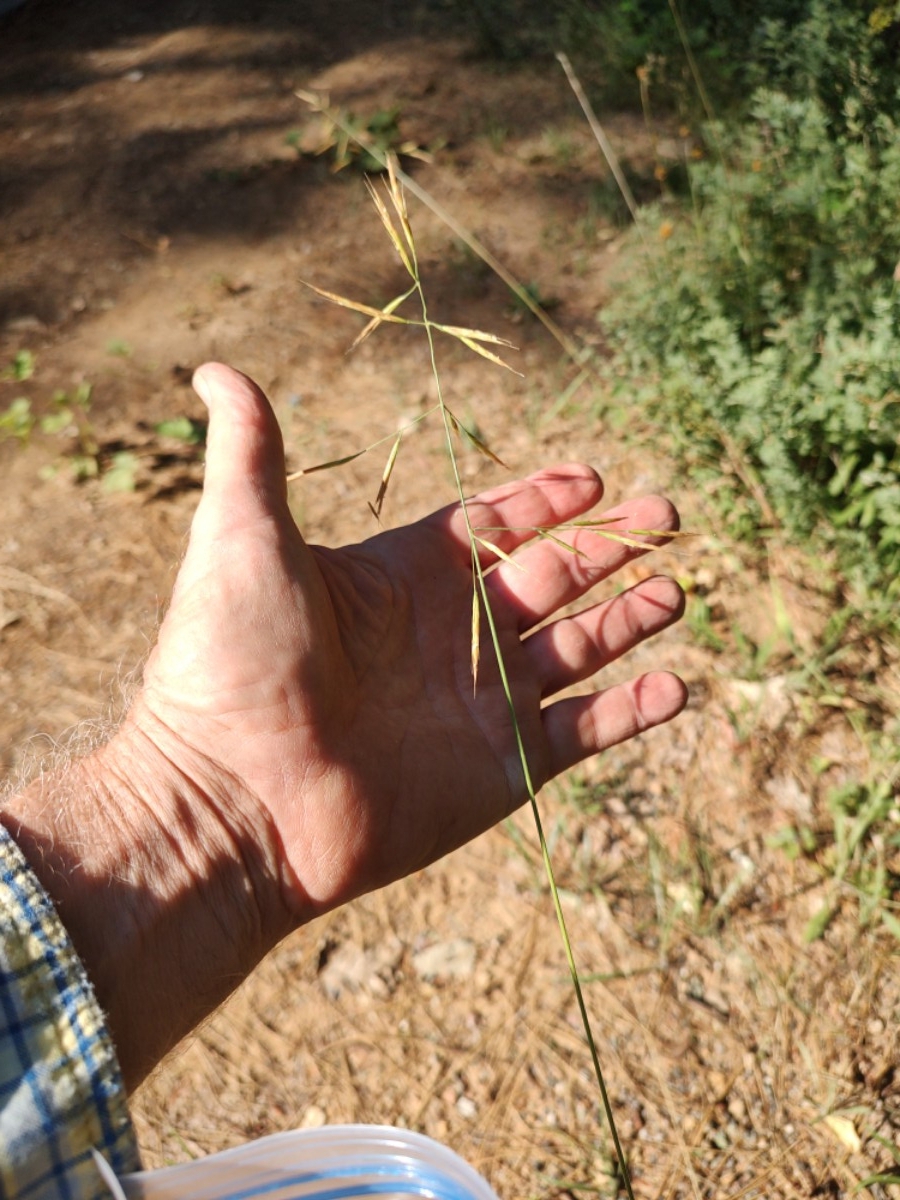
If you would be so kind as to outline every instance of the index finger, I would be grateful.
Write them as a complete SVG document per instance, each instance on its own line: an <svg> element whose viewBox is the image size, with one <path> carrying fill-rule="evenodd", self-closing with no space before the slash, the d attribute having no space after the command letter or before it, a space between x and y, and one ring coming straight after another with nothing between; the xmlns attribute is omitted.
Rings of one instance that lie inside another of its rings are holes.
<svg viewBox="0 0 900 1200"><path fill-rule="evenodd" d="M439 528L467 558L471 554L470 529L477 539L479 560L485 568L502 558L490 546L508 554L537 535L538 530L550 528L580 515L598 503L603 493L603 484L597 472L583 464L571 463L541 470L528 477L489 490L466 501L465 512L459 503L444 508L425 519L425 523Z"/></svg>

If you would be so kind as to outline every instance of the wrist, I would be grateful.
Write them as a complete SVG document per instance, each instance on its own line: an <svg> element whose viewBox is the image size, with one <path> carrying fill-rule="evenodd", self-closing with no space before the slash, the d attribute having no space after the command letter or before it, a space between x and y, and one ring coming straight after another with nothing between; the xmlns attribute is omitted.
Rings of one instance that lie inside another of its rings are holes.
<svg viewBox="0 0 900 1200"><path fill-rule="evenodd" d="M241 813L255 809L236 803L231 782L207 770L201 777L177 764L183 760L146 715L130 719L110 742L62 770L46 774L2 805L1 817L53 901L85 965L107 1018L128 1087L133 1088L159 1059L229 994L267 951L297 922L285 903L278 842L264 823L255 829Z"/></svg>

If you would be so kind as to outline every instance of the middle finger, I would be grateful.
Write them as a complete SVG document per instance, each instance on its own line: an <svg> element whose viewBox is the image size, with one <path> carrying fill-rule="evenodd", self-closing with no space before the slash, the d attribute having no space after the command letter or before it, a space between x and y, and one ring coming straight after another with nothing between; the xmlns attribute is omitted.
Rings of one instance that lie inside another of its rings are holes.
<svg viewBox="0 0 900 1200"><path fill-rule="evenodd" d="M673 505L663 497L651 496L613 508L589 526L562 528L553 534L558 540L541 539L517 554L513 562L502 562L489 575L488 584L492 594L511 608L520 633L524 633L579 597L624 565L666 541L666 533L678 530L678 515Z"/></svg>

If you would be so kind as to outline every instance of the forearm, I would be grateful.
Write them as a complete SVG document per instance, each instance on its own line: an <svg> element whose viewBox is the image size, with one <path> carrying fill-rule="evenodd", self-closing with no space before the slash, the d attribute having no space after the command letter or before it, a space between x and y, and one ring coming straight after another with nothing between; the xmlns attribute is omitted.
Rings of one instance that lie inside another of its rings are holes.
<svg viewBox="0 0 900 1200"><path fill-rule="evenodd" d="M132 1090L155 1064L238 985L259 959L291 928L292 917L282 899L278 848L268 831L245 828L222 817L229 812L226 780L217 781L224 795L216 797L199 789L134 721L129 721L110 743L60 769L44 775L3 803L0 816L55 905L85 965L109 1023L127 1085Z"/></svg>

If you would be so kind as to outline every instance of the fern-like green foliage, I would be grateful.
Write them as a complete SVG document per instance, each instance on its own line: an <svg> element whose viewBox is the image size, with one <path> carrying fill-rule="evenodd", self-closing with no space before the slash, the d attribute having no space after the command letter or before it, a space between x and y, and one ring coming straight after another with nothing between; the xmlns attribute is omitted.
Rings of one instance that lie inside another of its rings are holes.
<svg viewBox="0 0 900 1200"><path fill-rule="evenodd" d="M632 394L637 380L640 399L666 423L682 429L681 448L692 467L715 483L724 508L751 534L773 517L789 531L838 549L846 572L859 576L868 588L900 590L900 252L900 131L890 115L862 110L858 96L847 97L839 128L820 99L760 89L753 98L750 118L737 128L710 129L709 156L691 169L691 204L678 212L645 209L628 275L601 320L614 351L609 373Z"/></svg>

